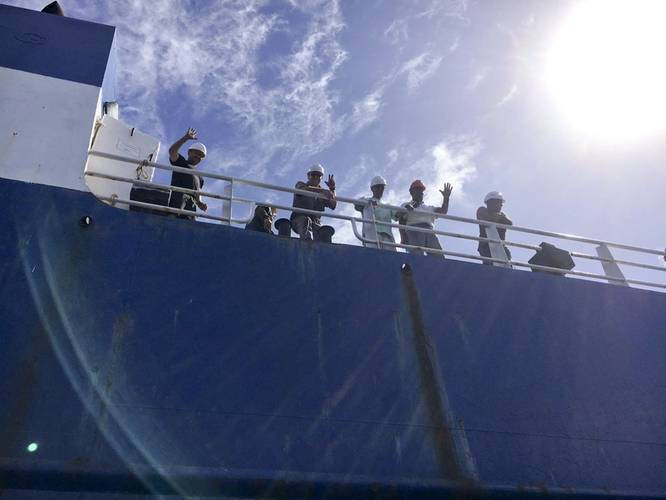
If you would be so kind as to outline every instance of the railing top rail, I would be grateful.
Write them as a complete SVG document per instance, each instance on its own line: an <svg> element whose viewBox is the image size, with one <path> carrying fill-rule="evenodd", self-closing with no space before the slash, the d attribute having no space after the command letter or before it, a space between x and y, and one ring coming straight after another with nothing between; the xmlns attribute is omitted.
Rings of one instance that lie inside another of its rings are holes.
<svg viewBox="0 0 666 500"><path fill-rule="evenodd" d="M502 224L465 217L414 210L416 212L425 213L439 219L449 220L477 225L492 226L519 232L568 240L597 245L606 245L610 247L660 256L666 256L665 251L593 238L564 233L534 229L520 226ZM160 169L190 174L195 173L199 176L265 189L320 198L326 197L314 192L292 188L215 173L197 169L194 172L190 169L122 156L104 152L91 150L88 154L134 164L142 163L143 165ZM337 201L359 205L365 204L366 200L363 200L336 195ZM405 211L404 207L385 204L379 204L378 206L398 211ZM331 214L327 214L335 218L350 219L346 216L336 217ZM276 206L274 203L266 202L267 205Z"/></svg>

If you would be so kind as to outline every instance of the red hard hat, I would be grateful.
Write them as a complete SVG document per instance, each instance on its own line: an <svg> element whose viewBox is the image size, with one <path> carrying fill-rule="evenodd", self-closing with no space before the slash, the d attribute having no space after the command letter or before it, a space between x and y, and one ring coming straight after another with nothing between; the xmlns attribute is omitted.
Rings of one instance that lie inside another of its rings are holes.
<svg viewBox="0 0 666 500"><path fill-rule="evenodd" d="M413 181L410 186L410 191L415 188L419 188L425 190L426 188L422 181L420 179L416 179L418 180Z"/></svg>

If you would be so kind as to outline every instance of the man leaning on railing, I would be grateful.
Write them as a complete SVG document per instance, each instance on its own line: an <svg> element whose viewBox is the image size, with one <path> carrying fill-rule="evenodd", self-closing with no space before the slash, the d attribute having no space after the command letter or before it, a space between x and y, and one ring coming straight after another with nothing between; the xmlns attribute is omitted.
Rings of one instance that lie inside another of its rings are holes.
<svg viewBox="0 0 666 500"><path fill-rule="evenodd" d="M324 197L315 197L298 194L294 194L293 201L293 207L322 212L327 208L334 210L337 206L337 202L335 194L335 181L333 175L329 175L328 180L324 182L328 187L328 191L320 186L320 182L324 175L324 168L320 164L316 164L309 168L307 175L307 182L298 181L294 188L309 191L323 195ZM320 241L321 217L302 213L295 211L291 215L290 220L292 228L299 236L303 240L309 240Z"/></svg>
<svg viewBox="0 0 666 500"><path fill-rule="evenodd" d="M198 142L191 145L188 149L188 156L186 160L178 151L188 141L197 139L197 134L195 128L189 128L186 133L169 148L169 157L171 165L194 170L206 156L206 148L202 143ZM195 204L203 211L207 211L207 206L200 198L200 194L192 195L180 192L172 191L170 196L169 207L196 212ZM204 183L203 177L172 171L171 186L173 186L200 191ZM195 216L178 215L178 217L192 220Z"/></svg>
<svg viewBox="0 0 666 500"><path fill-rule="evenodd" d="M431 214L446 214L448 211L450 196L453 190L451 183L446 183L443 190L439 190L443 197L441 208L423 204L424 192L426 188L422 181L417 179L410 186L409 191L412 197L411 201L402 205L407 210L396 214L395 218L400 224L425 229L433 230L436 216ZM434 256L442 254L430 252L423 249L428 249L443 250L436 236L433 232L412 231L400 229L402 243L422 248L412 249L410 247L409 252L415 254L423 255L424 251L428 255Z"/></svg>
<svg viewBox="0 0 666 500"><path fill-rule="evenodd" d="M495 191L491 191L485 196L484 201L486 207L482 206L477 209L476 219L508 225L513 225L512 221L502 212L502 207L505 201L502 193ZM489 242L479 241L478 250L480 256L492 258ZM487 238L487 228L483 225L479 225L479 236L483 238ZM501 240L505 240L506 228L497 228L497 232ZM511 261L511 251L504 245L503 249L508 260ZM492 265L492 262L487 261L483 261L483 265Z"/></svg>
<svg viewBox="0 0 666 500"><path fill-rule="evenodd" d="M396 247L391 245L382 245L382 242L391 243L395 243L391 227L385 223L391 223L396 212L388 208L378 206L384 193L386 181L382 176L375 176L372 180L370 186L373 196L360 198L366 204L361 204L355 205L355 209L361 213L364 220L376 222L363 222L362 236L366 239L376 241L377 243L363 241L363 245L370 248L381 248L396 251Z"/></svg>

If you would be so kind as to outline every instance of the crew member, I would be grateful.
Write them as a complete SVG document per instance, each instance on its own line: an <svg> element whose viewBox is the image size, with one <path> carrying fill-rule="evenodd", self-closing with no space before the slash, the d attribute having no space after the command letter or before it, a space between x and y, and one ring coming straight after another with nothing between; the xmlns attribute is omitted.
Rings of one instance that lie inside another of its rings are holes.
<svg viewBox="0 0 666 500"><path fill-rule="evenodd" d="M294 194L293 201L293 207L322 212L327 208L334 210L337 204L335 193L336 184L333 175L329 175L328 179L325 183L328 189L321 188L320 183L324 175L324 170L323 166L319 164L315 164L308 170L307 177L307 182L298 181L294 187L297 189L310 191L322 195L317 198L300 194ZM301 213L295 211L290 215L291 227L297 233L302 240L320 240L319 231L321 227L320 216Z"/></svg>
<svg viewBox="0 0 666 500"><path fill-rule="evenodd" d="M206 156L206 148L203 143L198 142L190 145L187 152L188 156L186 160L179 152L179 149L186 143L191 140L197 140L197 131L193 128L189 128L186 133L169 148L169 157L171 165L194 170ZM172 191L170 196L169 207L196 212L195 204L203 211L207 211L207 204L201 201L199 193L193 195L176 191ZM177 187L185 188L200 191L204 184L204 180L201 176L191 175L173 171L171 179L171 185ZM192 220L195 216L180 215L179 213L178 217Z"/></svg>
<svg viewBox="0 0 666 500"><path fill-rule="evenodd" d="M391 223L396 212L385 207L379 206L387 184L385 179L381 176L376 176L371 180L370 187L373 197L363 197L358 199L366 203L355 205L355 209L362 213L363 219L371 221L374 217L375 224L368 222L364 222L362 232L364 239L372 240L378 243L364 241L363 245L370 248L381 248L395 251L397 247L390 245L383 245L382 242L395 244L395 240L393 236L391 227L385 223Z"/></svg>
<svg viewBox="0 0 666 500"><path fill-rule="evenodd" d="M411 201L402 205L406 210L398 213L394 216L401 224L414 227L433 230L436 216L432 214L446 214L448 211L450 196L452 192L452 186L449 182L444 185L444 189L439 191L443 197L442 205L438 207L423 204L424 193L426 188L422 181L417 179L410 186L409 192L412 197ZM409 249L409 253L423 255L424 251L428 255L434 256L442 254L430 252L424 249L442 250L436 235L432 232L412 231L408 230L401 230L402 242L409 245L421 247L417 249Z"/></svg>
<svg viewBox="0 0 666 500"><path fill-rule="evenodd" d="M255 208L254 217L250 222L246 224L245 229L273 234L272 227L272 222L273 214L270 208L264 205L260 205Z"/></svg>
<svg viewBox="0 0 666 500"><path fill-rule="evenodd" d="M477 209L476 219L507 225L513 225L512 221L502 212L502 207L505 201L501 192L495 191L491 191L485 196L484 201L486 206L482 206ZM478 250L480 256L492 258L489 243L484 241L479 241ZM479 225L479 236L485 238L487 237L486 225ZM505 240L506 229L497 227L497 231L501 240ZM503 246L505 252L508 260L511 260L511 254L508 248ZM491 261L482 261L486 265L492 265Z"/></svg>

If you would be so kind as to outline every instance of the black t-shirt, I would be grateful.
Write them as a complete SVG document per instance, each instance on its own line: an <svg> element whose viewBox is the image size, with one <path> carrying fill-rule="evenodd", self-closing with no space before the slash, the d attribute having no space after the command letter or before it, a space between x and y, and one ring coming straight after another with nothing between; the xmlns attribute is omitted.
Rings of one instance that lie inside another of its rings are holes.
<svg viewBox="0 0 666 500"><path fill-rule="evenodd" d="M298 194L294 194L292 206L296 208L301 208L316 211L324 212L326 207L331 208L331 202L329 199L321 198L316 198ZM320 221L320 217L296 212L292 212L291 216L292 220L296 215L306 215L316 221ZM304 182L300 181L295 184L295 189L302 189L306 190L309 186ZM321 194L325 193L323 189Z"/></svg>
<svg viewBox="0 0 666 500"><path fill-rule="evenodd" d="M487 207L479 207L477 210L477 220L486 220L490 222L494 222L486 216L484 216L485 210L480 213L481 209L485 209ZM478 251L483 251L489 254L489 243L484 241L479 241L478 246ZM479 236L483 238L487 238L486 226L480 225L479 228ZM505 240L506 230L505 228L497 228L498 234L501 240ZM504 249L508 252L508 248ZM509 254L510 257L510 251Z"/></svg>
<svg viewBox="0 0 666 500"><path fill-rule="evenodd" d="M194 180L194 176L175 171L172 172L171 185L174 186L190 189L196 189ZM177 160L173 161L169 162L174 166L191 169L192 167L183 156L179 154ZM199 176L199 188L203 187L204 183L204 179Z"/></svg>

